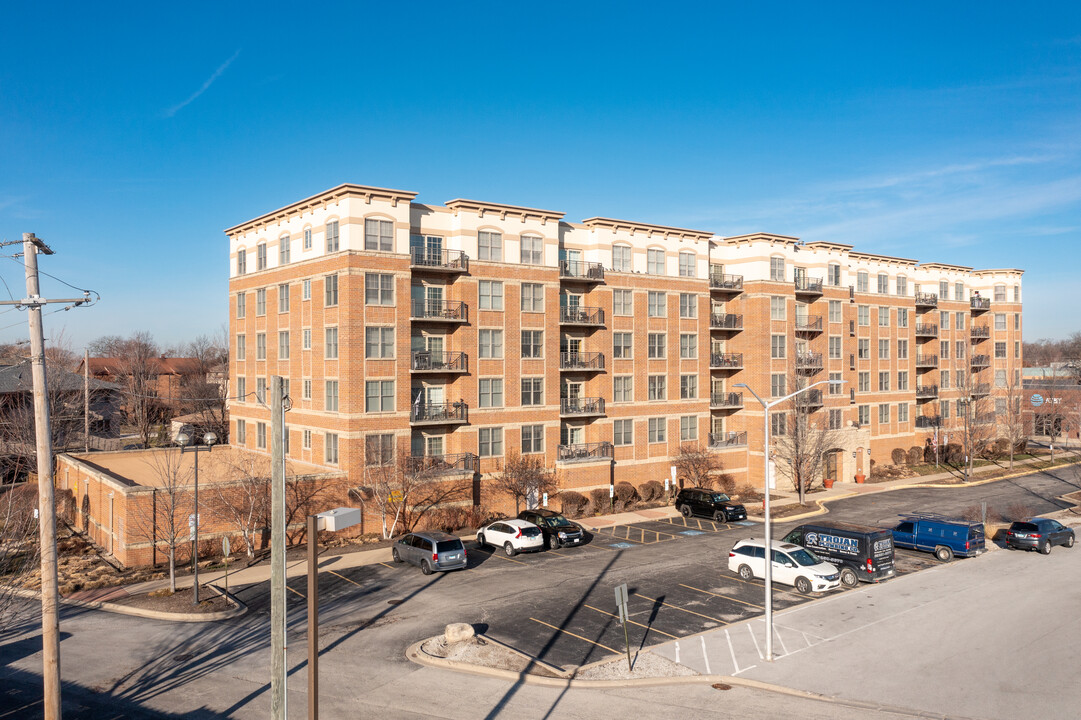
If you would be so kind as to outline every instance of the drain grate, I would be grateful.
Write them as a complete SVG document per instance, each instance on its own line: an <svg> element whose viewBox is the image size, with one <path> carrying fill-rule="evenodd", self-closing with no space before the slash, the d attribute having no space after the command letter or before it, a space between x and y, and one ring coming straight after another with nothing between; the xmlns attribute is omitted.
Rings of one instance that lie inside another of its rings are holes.
<svg viewBox="0 0 1081 720"><path fill-rule="evenodd" d="M387 601L388 606L389 605L398 605L404 602L404 600L402 599L392 599Z"/></svg>
<svg viewBox="0 0 1081 720"><path fill-rule="evenodd" d="M715 683L711 685L711 687L718 690L730 690L732 686L724 683Z"/></svg>

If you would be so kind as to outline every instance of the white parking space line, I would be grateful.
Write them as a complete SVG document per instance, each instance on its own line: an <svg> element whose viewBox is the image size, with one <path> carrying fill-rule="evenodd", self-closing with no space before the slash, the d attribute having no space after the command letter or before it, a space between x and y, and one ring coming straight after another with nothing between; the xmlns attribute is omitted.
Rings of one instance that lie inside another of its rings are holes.
<svg viewBox="0 0 1081 720"><path fill-rule="evenodd" d="M781 646L784 656L788 655L789 653L780 632L780 628L775 625L773 631L776 638L779 642Z"/></svg>
<svg viewBox="0 0 1081 720"><path fill-rule="evenodd" d="M760 660L764 659L762 652L752 628L752 624L747 622L746 626L749 632Z"/></svg>
<svg viewBox="0 0 1081 720"><path fill-rule="evenodd" d="M701 643L706 672L707 675L711 675L712 673L710 666L705 640L705 635L700 636Z"/></svg>
<svg viewBox="0 0 1081 720"><path fill-rule="evenodd" d="M735 652L729 632L727 628L725 630L725 635L727 640L732 661L733 662L734 672L733 674L738 674L740 671Z"/></svg>

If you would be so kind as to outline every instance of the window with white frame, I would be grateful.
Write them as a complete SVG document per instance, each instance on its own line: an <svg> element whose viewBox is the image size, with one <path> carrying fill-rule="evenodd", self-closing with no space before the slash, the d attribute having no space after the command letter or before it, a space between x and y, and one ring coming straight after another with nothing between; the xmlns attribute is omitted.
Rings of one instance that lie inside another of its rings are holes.
<svg viewBox="0 0 1081 720"><path fill-rule="evenodd" d="M680 335L680 357L683 359L693 359L697 358L697 342L698 336L695 334L685 333Z"/></svg>
<svg viewBox="0 0 1081 720"><path fill-rule="evenodd" d="M943 300L949 300L949 282L944 280L939 282L939 298Z"/></svg>
<svg viewBox="0 0 1081 720"><path fill-rule="evenodd" d="M889 294L889 279L887 273L879 273L877 276L877 292L880 294Z"/></svg>
<svg viewBox="0 0 1081 720"><path fill-rule="evenodd" d="M827 386L829 395L839 395L843 394L843 385L841 381L843 380L843 374L838 372L839 373L829 373L829 380L832 382Z"/></svg>
<svg viewBox="0 0 1081 720"><path fill-rule="evenodd" d="M394 357L394 346L395 328L388 327L366 326L365 331L365 357L371 359L385 359Z"/></svg>
<svg viewBox="0 0 1081 720"><path fill-rule="evenodd" d="M279 239L279 265L285 265L290 262L291 254L291 237L287 234L283 234Z"/></svg>
<svg viewBox="0 0 1081 720"><path fill-rule="evenodd" d="M951 374L949 370L941 370L939 374L939 384L941 389L945 390L950 388L951 378Z"/></svg>
<svg viewBox="0 0 1081 720"><path fill-rule="evenodd" d="M964 312L959 311L955 313L955 321L954 325L957 330L964 330L966 323L965 319L966 315Z"/></svg>
<svg viewBox="0 0 1081 720"><path fill-rule="evenodd" d="M310 450L312 446L312 431L309 429L305 429L302 434L302 439L303 449Z"/></svg>
<svg viewBox="0 0 1081 720"><path fill-rule="evenodd" d="M290 331L279 331L278 336L278 360L286 360L290 359Z"/></svg>
<svg viewBox="0 0 1081 720"><path fill-rule="evenodd" d="M633 402L633 376L614 376L614 402Z"/></svg>
<svg viewBox="0 0 1081 720"><path fill-rule="evenodd" d="M870 372L866 371L860 371L858 374L858 382L857 391L862 393L865 392L870 392Z"/></svg>
<svg viewBox="0 0 1081 720"><path fill-rule="evenodd" d="M897 386L898 391L905 391L909 390L909 375L908 371L899 371L898 373Z"/></svg>
<svg viewBox="0 0 1081 720"><path fill-rule="evenodd" d="M544 285L533 283L525 283L521 285L521 312L544 312Z"/></svg>
<svg viewBox="0 0 1081 720"><path fill-rule="evenodd" d="M365 413L390 412L394 410L394 390L395 382L391 380L367 380L365 384Z"/></svg>
<svg viewBox="0 0 1081 720"><path fill-rule="evenodd" d="M1003 284L996 284L993 289L994 297L994 301L999 302L1006 302L1006 286Z"/></svg>
<svg viewBox="0 0 1081 720"><path fill-rule="evenodd" d="M326 252L329 253L338 251L340 247L339 236L339 221L333 221L326 224L325 229L325 238Z"/></svg>
<svg viewBox="0 0 1081 720"><path fill-rule="evenodd" d="M856 290L859 292L869 292L869 274L865 271L857 271L857 283Z"/></svg>
<svg viewBox="0 0 1081 720"><path fill-rule="evenodd" d="M501 281L479 280L479 301L480 309L497 310L504 310L503 293L503 284Z"/></svg>
<svg viewBox="0 0 1081 720"><path fill-rule="evenodd" d="M942 330L950 330L950 313L947 311L940 311L940 326Z"/></svg>
<svg viewBox="0 0 1081 720"><path fill-rule="evenodd" d="M841 285L841 266L837 263L830 263L827 267L827 283L829 286L838 287Z"/></svg>
<svg viewBox="0 0 1081 720"><path fill-rule="evenodd" d="M908 422L909 420L909 405L906 403L899 403L897 406L897 418L899 423Z"/></svg>
<svg viewBox="0 0 1081 720"><path fill-rule="evenodd" d="M771 435L776 437L785 436L787 431L786 422L786 414L782 412L777 412L775 413L771 413L770 419L771 425Z"/></svg>
<svg viewBox="0 0 1081 720"><path fill-rule="evenodd" d="M256 360L266 360L266 333L256 333Z"/></svg>
<svg viewBox="0 0 1081 720"><path fill-rule="evenodd" d="M648 423L648 442L653 443L666 442L666 418L649 418Z"/></svg>
<svg viewBox="0 0 1081 720"><path fill-rule="evenodd" d="M521 431L521 451L523 454L544 453L544 426L540 424L534 424L532 425L523 425Z"/></svg>
<svg viewBox="0 0 1081 720"><path fill-rule="evenodd" d="M1004 369L996 369L994 375L994 383L997 388L1005 388L1007 385L1007 371Z"/></svg>
<svg viewBox="0 0 1081 720"><path fill-rule="evenodd" d="M955 300L959 301L964 299L964 282L955 282Z"/></svg>
<svg viewBox="0 0 1081 720"><path fill-rule="evenodd" d="M771 320L776 320L780 321L786 319L786 298L782 296L770 296L770 316Z"/></svg>
<svg viewBox="0 0 1081 720"><path fill-rule="evenodd" d="M995 342L994 347L994 357L997 359L1005 359L1007 356L1007 351L1006 342Z"/></svg>
<svg viewBox="0 0 1081 720"><path fill-rule="evenodd" d="M648 296L647 313L649 317L665 317L667 313L666 306L666 293L658 291L649 291Z"/></svg>
<svg viewBox="0 0 1081 720"><path fill-rule="evenodd" d="M907 296L907 276L901 275L896 278L895 284L896 290L896 294L899 296Z"/></svg>
<svg viewBox="0 0 1081 720"><path fill-rule="evenodd" d="M290 309L290 301L289 284L280 284L277 286L279 306L278 309L279 313L288 313Z"/></svg>
<svg viewBox="0 0 1081 720"><path fill-rule="evenodd" d="M776 359L782 359L786 357L786 335L771 335L771 358Z"/></svg>
<svg viewBox="0 0 1081 720"><path fill-rule="evenodd" d="M536 377L538 378L522 378L521 383L521 404L524 406L539 406L543 405L543 390L544 378Z"/></svg>
<svg viewBox="0 0 1081 720"><path fill-rule="evenodd" d="M256 380L256 401L265 405L267 401L267 381L265 377L258 377Z"/></svg>
<svg viewBox="0 0 1081 720"><path fill-rule="evenodd" d="M695 266L696 257L694 253L686 252L680 252L678 256L678 271L680 277L696 277Z"/></svg>
<svg viewBox="0 0 1081 720"><path fill-rule="evenodd" d="M648 358L653 359L663 359L666 355L666 335L663 333L648 333L647 338Z"/></svg>
<svg viewBox="0 0 1081 720"><path fill-rule="evenodd" d="M870 359L870 340L866 338L860 338L857 342L857 357L861 360L866 360Z"/></svg>
<svg viewBox="0 0 1081 720"><path fill-rule="evenodd" d="M883 338L878 340L878 358L884 360L889 358L889 348L890 344L888 339Z"/></svg>
<svg viewBox="0 0 1081 720"><path fill-rule="evenodd" d="M246 293L241 292L237 294L236 301L236 316L239 320L245 318L246 314Z"/></svg>
<svg viewBox="0 0 1081 720"><path fill-rule="evenodd" d="M962 340L955 341L955 357L958 359L964 359L966 350L966 341Z"/></svg>
<svg viewBox="0 0 1081 720"><path fill-rule="evenodd" d="M829 430L840 430L843 425L843 411L839 409L831 409L829 412Z"/></svg>
<svg viewBox="0 0 1081 720"><path fill-rule="evenodd" d="M890 309L887 307L877 307L878 321L878 325L881 327L889 327Z"/></svg>
<svg viewBox="0 0 1081 720"><path fill-rule="evenodd" d="M339 437L337 433L326 433L324 437L325 442L324 453L324 459L326 464L336 465L339 461Z"/></svg>
<svg viewBox="0 0 1081 720"><path fill-rule="evenodd" d="M681 399L696 399L698 396L698 376L693 374L685 374L680 376L680 395Z"/></svg>
<svg viewBox="0 0 1081 720"><path fill-rule="evenodd" d="M372 434L365 436L365 464L368 466L387 466L393 464L394 446L394 434Z"/></svg>
<svg viewBox="0 0 1081 720"><path fill-rule="evenodd" d="M481 329L479 332L479 358L503 358L503 330L499 329Z"/></svg>
<svg viewBox="0 0 1081 720"><path fill-rule="evenodd" d="M832 323L838 323L842 322L842 303L838 300L828 300L828 320Z"/></svg>
<svg viewBox="0 0 1081 720"><path fill-rule="evenodd" d="M696 318L697 314L698 296L692 293L680 293L680 303L679 310L681 318Z"/></svg>
<svg viewBox="0 0 1081 720"><path fill-rule="evenodd" d="M522 264L539 265L543 264L543 238L535 235L522 235L520 239L521 241L521 251L520 260Z"/></svg>
<svg viewBox="0 0 1081 720"><path fill-rule="evenodd" d="M329 307L338 305L339 299L339 279L337 275L329 275L324 278L325 299L324 306Z"/></svg>
<svg viewBox="0 0 1081 720"><path fill-rule="evenodd" d="M256 289L256 316L266 316L267 292L265 288Z"/></svg>
<svg viewBox="0 0 1081 720"><path fill-rule="evenodd" d="M311 300L311 279L304 279L302 282L302 300L307 301Z"/></svg>
<svg viewBox="0 0 1081 720"><path fill-rule="evenodd" d="M887 404L880 404L878 407L879 413L878 422L881 424L885 424L889 423L889 410L890 406Z"/></svg>
<svg viewBox="0 0 1081 720"><path fill-rule="evenodd" d="M304 379L302 382L302 399L311 401L312 397L312 379Z"/></svg>
<svg viewBox="0 0 1081 720"><path fill-rule="evenodd" d="M909 313L907 308L897 308L897 323L899 328L907 328L909 325Z"/></svg>
<svg viewBox="0 0 1081 720"><path fill-rule="evenodd" d="M523 358L539 358L543 357L543 331L539 330L523 330L521 333L521 350Z"/></svg>
<svg viewBox="0 0 1081 720"><path fill-rule="evenodd" d="M489 261L502 261L503 257L502 250L502 234L498 232L486 231L480 231L478 234L478 255L480 260Z"/></svg>
<svg viewBox="0 0 1081 720"><path fill-rule="evenodd" d="M303 231L303 250L308 250L312 249L312 232L311 228L305 228Z"/></svg>
<svg viewBox="0 0 1081 720"><path fill-rule="evenodd" d="M666 376L662 375L650 375L647 380L648 396L648 400L665 400L667 396L666 389Z"/></svg>
<svg viewBox="0 0 1081 720"><path fill-rule="evenodd" d="M943 359L949 359L950 355L950 346L949 341L940 341L940 357Z"/></svg>
<svg viewBox="0 0 1081 720"><path fill-rule="evenodd" d="M994 316L994 329L997 331L1005 331L1007 328L1006 318L1006 314L1002 313L996 313Z"/></svg>
<svg viewBox="0 0 1081 720"><path fill-rule="evenodd" d="M785 374L781 373L774 373L770 375L771 383L771 397L781 397L787 394L787 378Z"/></svg>
<svg viewBox="0 0 1081 720"><path fill-rule="evenodd" d="M238 249L237 254L237 275L243 275L247 273L246 264L246 258L247 254L245 249Z"/></svg>
<svg viewBox="0 0 1081 720"><path fill-rule="evenodd" d="M479 382L479 407L484 408L494 408L503 407L503 378L481 378Z"/></svg>
<svg viewBox="0 0 1081 720"><path fill-rule="evenodd" d="M613 271L622 272L631 272L632 269L631 250L630 246L616 245L612 247L612 267Z"/></svg>
<svg viewBox="0 0 1081 720"><path fill-rule="evenodd" d="M498 457L503 455L503 427L492 427L490 428L480 428L478 432L478 454L482 457Z"/></svg>
<svg viewBox="0 0 1081 720"><path fill-rule="evenodd" d="M858 326L870 326L870 307L865 305L860 305L857 309Z"/></svg>
<svg viewBox="0 0 1081 720"><path fill-rule="evenodd" d="M256 422L256 447L259 449L266 449L267 445L267 425L263 422Z"/></svg>
<svg viewBox="0 0 1081 720"><path fill-rule="evenodd" d="M627 419L622 420L615 420L613 424L613 443L617 446L628 446L633 444L633 420Z"/></svg>
<svg viewBox="0 0 1081 720"><path fill-rule="evenodd" d="M774 256L770 258L770 281L783 282L785 279L785 261L783 257Z"/></svg>
<svg viewBox="0 0 1081 720"><path fill-rule="evenodd" d="M247 402L246 377L242 376L238 376L236 380L236 400L240 402Z"/></svg>
<svg viewBox="0 0 1081 720"><path fill-rule="evenodd" d="M339 382L336 380L325 380L325 410L329 412L337 412L339 409Z"/></svg>
<svg viewBox="0 0 1081 720"><path fill-rule="evenodd" d="M628 332L615 332L613 335L613 358L618 359L628 359L632 357L632 333Z"/></svg>
<svg viewBox="0 0 1081 720"><path fill-rule="evenodd" d="M830 336L828 339L828 355L829 359L842 359L842 338L838 336Z"/></svg>
<svg viewBox="0 0 1081 720"><path fill-rule="evenodd" d="M697 440L698 434L698 420L697 416L681 416L680 421L680 439L684 442Z"/></svg>
<svg viewBox="0 0 1081 720"><path fill-rule="evenodd" d="M324 358L329 359L337 359L339 350L338 341L338 327L327 327L325 330Z"/></svg>
<svg viewBox="0 0 1081 720"><path fill-rule="evenodd" d="M657 249L647 249L647 274L660 275L665 275L665 251Z"/></svg>
<svg viewBox="0 0 1081 720"><path fill-rule="evenodd" d="M246 359L246 335L242 334L238 334L236 340L236 358L238 361L242 361Z"/></svg>
<svg viewBox="0 0 1081 720"><path fill-rule="evenodd" d="M870 405L860 405L857 407L858 419L858 424L862 426L870 424Z"/></svg>
<svg viewBox="0 0 1081 720"><path fill-rule="evenodd" d="M365 220L365 250L372 251L382 251L389 252L393 250L393 225L392 221L373 218L369 218Z"/></svg>
<svg viewBox="0 0 1081 720"><path fill-rule="evenodd" d="M302 331L302 350L311 350L311 328L303 328Z"/></svg>
<svg viewBox="0 0 1081 720"><path fill-rule="evenodd" d="M888 392L890 389L890 373L887 371L880 371L878 375L878 390L881 392Z"/></svg>
<svg viewBox="0 0 1081 720"><path fill-rule="evenodd" d="M614 315L628 316L633 315L633 294L631 290L613 290Z"/></svg>
<svg viewBox="0 0 1081 720"><path fill-rule="evenodd" d="M1020 285L1016 283L1013 287L1013 302L1017 303L1021 302L1020 295Z"/></svg>
<svg viewBox="0 0 1081 720"><path fill-rule="evenodd" d="M257 255L256 270L262 270L266 269L268 265L267 254L267 246L265 242L263 243L259 243L256 248Z"/></svg>

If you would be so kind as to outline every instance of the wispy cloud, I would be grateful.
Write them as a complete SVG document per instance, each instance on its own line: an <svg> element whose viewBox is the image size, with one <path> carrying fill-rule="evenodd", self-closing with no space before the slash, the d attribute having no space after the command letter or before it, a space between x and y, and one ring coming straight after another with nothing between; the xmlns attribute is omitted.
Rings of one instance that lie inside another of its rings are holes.
<svg viewBox="0 0 1081 720"><path fill-rule="evenodd" d="M166 111L165 116L170 118L175 116L179 111L194 101L209 89L212 84L225 72L231 64L240 54L239 48L232 56L216 69L212 75L206 80L198 90L182 102Z"/></svg>

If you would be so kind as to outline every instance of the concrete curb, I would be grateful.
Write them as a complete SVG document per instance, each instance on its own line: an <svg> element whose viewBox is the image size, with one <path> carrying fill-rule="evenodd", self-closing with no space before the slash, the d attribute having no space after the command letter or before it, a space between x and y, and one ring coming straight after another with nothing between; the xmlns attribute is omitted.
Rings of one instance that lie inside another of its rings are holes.
<svg viewBox="0 0 1081 720"><path fill-rule="evenodd" d="M215 585L206 585L234 605L231 609L209 613L174 613L140 608L104 601L85 601L61 598L59 600L62 605L103 611L151 619L190 623L219 621L241 616L247 612L248 607L231 593L227 593ZM40 592L16 590L15 594L26 598L40 600Z"/></svg>

